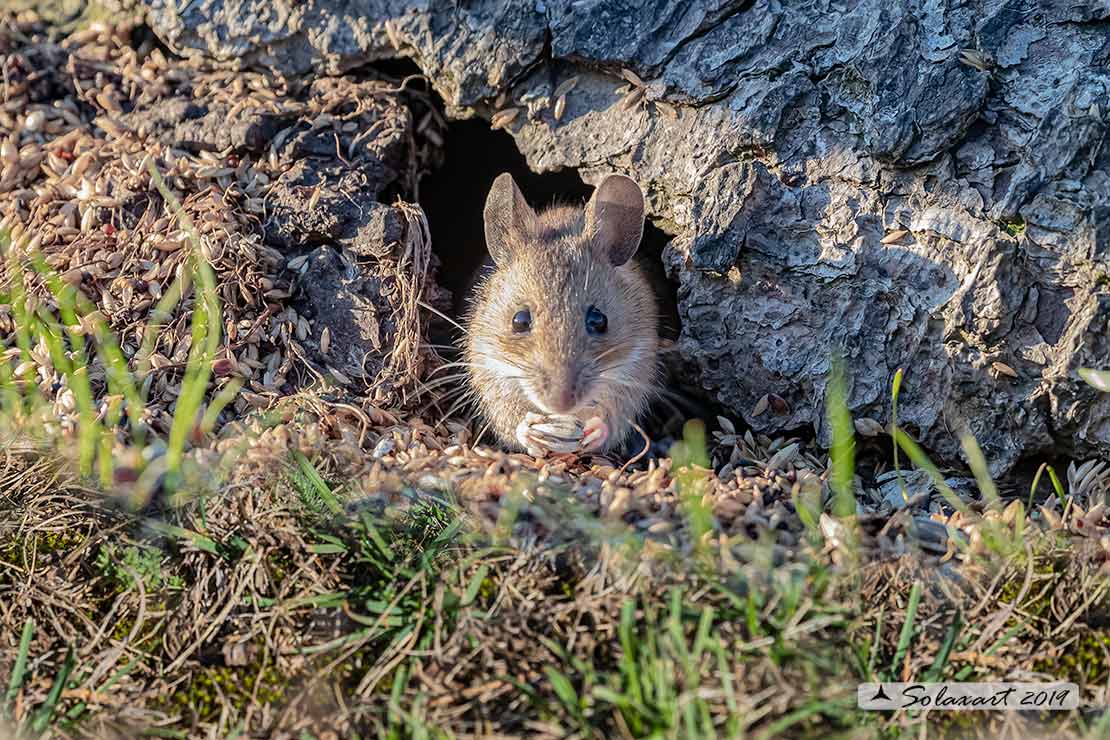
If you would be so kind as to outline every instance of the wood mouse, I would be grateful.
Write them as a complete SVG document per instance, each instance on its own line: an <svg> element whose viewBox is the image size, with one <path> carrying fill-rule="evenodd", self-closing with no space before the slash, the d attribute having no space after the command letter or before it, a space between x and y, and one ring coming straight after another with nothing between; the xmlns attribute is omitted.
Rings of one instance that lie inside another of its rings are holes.
<svg viewBox="0 0 1110 740"><path fill-rule="evenodd" d="M658 340L656 300L649 282L631 259L639 247L644 227L644 198L638 185L628 177L611 174L600 183L585 207L556 206L538 213L528 205L512 177L505 172L494 180L484 208L484 230L492 266L475 287L468 316L464 357L469 385L490 427L502 443L540 457L548 451L608 452L626 441L638 416L644 411L656 385Z"/></svg>

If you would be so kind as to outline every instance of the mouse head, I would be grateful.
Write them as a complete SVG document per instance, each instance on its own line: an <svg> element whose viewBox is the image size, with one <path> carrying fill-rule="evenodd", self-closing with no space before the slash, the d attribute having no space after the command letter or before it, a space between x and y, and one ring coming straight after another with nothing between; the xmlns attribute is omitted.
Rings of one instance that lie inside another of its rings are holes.
<svg viewBox="0 0 1110 740"><path fill-rule="evenodd" d="M639 397L646 393L654 368L656 342L655 309L650 289L630 262L640 243L644 226L644 199L635 181L617 174L604 178L584 208L560 207L537 213L527 203L510 175L505 173L494 181L484 211L486 240L495 268L484 287L471 324L482 327L472 342L473 359L492 372L504 384L516 384L529 403L542 413L586 415L600 411L620 411L613 406L621 395Z"/></svg>

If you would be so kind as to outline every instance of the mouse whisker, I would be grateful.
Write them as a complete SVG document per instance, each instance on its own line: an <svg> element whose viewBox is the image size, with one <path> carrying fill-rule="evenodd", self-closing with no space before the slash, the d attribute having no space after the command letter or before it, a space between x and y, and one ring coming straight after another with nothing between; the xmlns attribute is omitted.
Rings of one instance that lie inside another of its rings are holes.
<svg viewBox="0 0 1110 740"><path fill-rule="evenodd" d="M465 377L469 374L465 368L447 368L444 366L435 370L448 369L454 370L448 375L437 378L440 379L447 377L455 377L460 378ZM435 371L432 371L428 376L435 376Z"/></svg>
<svg viewBox="0 0 1110 740"><path fill-rule="evenodd" d="M456 401L440 419L437 424L437 426L441 425L447 421L457 411L473 401L469 394L466 394Z"/></svg>
<svg viewBox="0 0 1110 740"><path fill-rule="evenodd" d="M457 372L455 373L441 376L437 378L431 378L418 386L418 388L427 388L436 387L450 381L465 379L469 374L465 372Z"/></svg>
<svg viewBox="0 0 1110 740"><path fill-rule="evenodd" d="M418 305L430 311L447 321L462 332L464 336L468 334L468 330L464 326L424 301L418 300Z"/></svg>
<svg viewBox="0 0 1110 740"><path fill-rule="evenodd" d="M598 374L604 376L615 371L616 373L615 377L621 377L625 371L625 367L624 363L616 363L598 367ZM654 379L655 374L654 372L649 376L649 380Z"/></svg>
<svg viewBox="0 0 1110 740"><path fill-rule="evenodd" d="M450 389L446 393L437 394L418 410L420 414L434 407L439 408L444 404L462 396L468 395L470 390L462 387Z"/></svg>
<svg viewBox="0 0 1110 740"><path fill-rule="evenodd" d="M595 361L599 361L615 352L620 350L624 348L624 344L618 344L598 354L594 359Z"/></svg>
<svg viewBox="0 0 1110 740"><path fill-rule="evenodd" d="M482 438L489 430L492 424L492 420L487 420L475 437L473 439L473 443L475 444L479 443Z"/></svg>
<svg viewBox="0 0 1110 740"><path fill-rule="evenodd" d="M418 411L423 412L433 407L437 407L441 404L451 400L459 395L469 392L469 389L460 384L456 387L448 387L445 391L433 394L429 399Z"/></svg>
<svg viewBox="0 0 1110 740"><path fill-rule="evenodd" d="M481 364L463 361L446 363L435 368L428 374L433 375L443 370L453 368L481 368Z"/></svg>
<svg viewBox="0 0 1110 740"><path fill-rule="evenodd" d="M657 397L666 403L675 411L680 410L669 402L668 398L690 407L689 400L680 394L669 391L655 384L646 384L651 395ZM613 385L620 387L638 390L643 389L644 383L603 375L599 376Z"/></svg>
<svg viewBox="0 0 1110 740"><path fill-rule="evenodd" d="M423 414L434 407L438 411L442 411L442 406L449 402L453 402L457 399L464 399L469 400L475 397L474 389L461 384L457 387L453 388L442 394L438 394L416 412L419 415Z"/></svg>
<svg viewBox="0 0 1110 740"><path fill-rule="evenodd" d="M641 390L646 389L652 391L657 389L661 392L667 392L662 389L658 389L658 384L651 378L646 380L620 375L613 375L605 373L601 373L597 376L611 384L632 389Z"/></svg>

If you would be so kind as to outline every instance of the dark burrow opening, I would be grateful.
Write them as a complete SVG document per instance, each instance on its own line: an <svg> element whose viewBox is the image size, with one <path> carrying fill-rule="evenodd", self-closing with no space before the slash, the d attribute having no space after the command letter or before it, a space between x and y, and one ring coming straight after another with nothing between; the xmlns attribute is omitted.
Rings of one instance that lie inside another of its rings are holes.
<svg viewBox="0 0 1110 740"><path fill-rule="evenodd" d="M451 319L463 324L473 279L487 258L483 222L483 206L494 179L503 172L510 172L530 204L537 209L559 203L583 205L594 190L572 169L546 173L534 173L508 133L493 129L482 118L449 122L443 146L442 166L421 178L418 199L428 218L434 251L439 260L439 283L452 293ZM677 339L680 326L676 303L676 285L666 278L661 255L671 237L648 219L642 242L635 259L650 279L658 304L660 338L667 344ZM653 405L644 422L644 430L658 443L674 436L685 419L706 415L698 400L686 394L676 396L668 389ZM460 331L446 321L433 321L429 337L442 354L451 355L452 351L441 347L458 347ZM664 377L662 389L675 387Z"/></svg>

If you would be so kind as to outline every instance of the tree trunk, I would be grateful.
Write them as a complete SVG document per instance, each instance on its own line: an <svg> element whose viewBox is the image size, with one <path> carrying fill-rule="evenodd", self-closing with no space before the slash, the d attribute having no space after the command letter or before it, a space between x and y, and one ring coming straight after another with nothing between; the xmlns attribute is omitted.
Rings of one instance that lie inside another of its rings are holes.
<svg viewBox="0 0 1110 740"><path fill-rule="evenodd" d="M648 194L650 214L675 236L664 256L677 288L682 333L676 348L704 391L763 433L814 425L825 438L822 408L831 353L839 350L847 360L852 414L888 422L894 372L905 368L898 420L946 461L959 458L958 431L975 434L997 474L1024 455L1056 448L1086 454L1110 449L1110 400L1083 384L1075 370L1110 365L1106 245L1110 176L1104 118L1110 81L1110 10L1053 2L817 2L793 9L777 2L573 2L569 0L428 2L321 0L305 7L287 0L147 0L156 32L175 50L233 63L262 64L288 73L335 72L372 60L408 56L427 74L455 116L491 116L508 107L520 110L507 126L535 170L575 167L591 183L614 169L637 178Z"/></svg>

